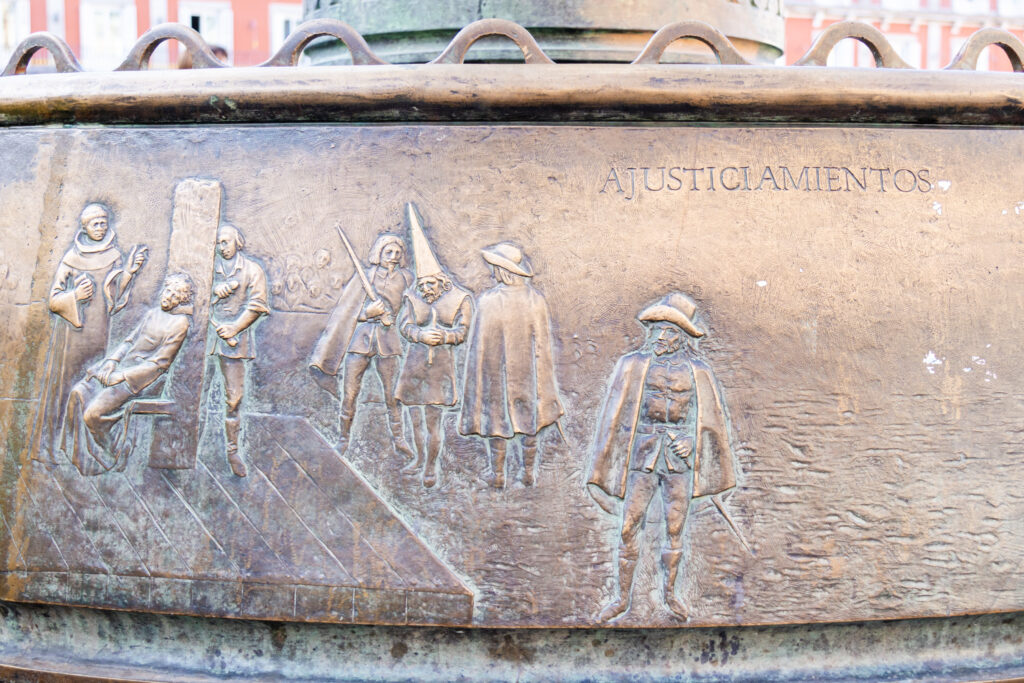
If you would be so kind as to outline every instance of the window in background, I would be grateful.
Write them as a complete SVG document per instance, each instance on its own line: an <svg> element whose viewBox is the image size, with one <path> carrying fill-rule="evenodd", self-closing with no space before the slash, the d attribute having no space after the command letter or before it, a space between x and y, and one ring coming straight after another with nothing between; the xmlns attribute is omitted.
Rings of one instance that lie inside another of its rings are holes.
<svg viewBox="0 0 1024 683"><path fill-rule="evenodd" d="M906 34L892 33L887 36L890 43L899 56L914 68L921 68L922 64L922 46L916 34Z"/></svg>
<svg viewBox="0 0 1024 683"><path fill-rule="evenodd" d="M1001 17L1024 17L1024 0L998 0L998 12Z"/></svg>
<svg viewBox="0 0 1024 683"><path fill-rule="evenodd" d="M842 67L873 66L874 60L868 48L860 42L852 38L848 38L840 41L836 44L829 56L827 62L828 66Z"/></svg>
<svg viewBox="0 0 1024 683"><path fill-rule="evenodd" d="M55 34L62 38L66 38L65 15L65 0L46 0L46 5L47 19L46 30Z"/></svg>
<svg viewBox="0 0 1024 683"><path fill-rule="evenodd" d="M150 28L168 22L168 4L167 0L149 0ZM150 61L151 67L166 67L170 66L170 51L169 41L166 41L158 46L151 56Z"/></svg>
<svg viewBox="0 0 1024 683"><path fill-rule="evenodd" d="M962 15L977 16L991 14L991 7L990 0L952 0L952 8L954 13Z"/></svg>
<svg viewBox="0 0 1024 683"><path fill-rule="evenodd" d="M921 9L921 0L882 0L881 5L884 9L902 12L913 12Z"/></svg>
<svg viewBox="0 0 1024 683"><path fill-rule="evenodd" d="M234 16L229 2L204 2L195 0L178 3L178 21L192 28L200 33L208 44L221 46L228 52L229 61L234 53Z"/></svg>
<svg viewBox="0 0 1024 683"><path fill-rule="evenodd" d="M119 66L137 40L137 20L135 0L81 0L80 9L81 63L86 70L111 70Z"/></svg>
<svg viewBox="0 0 1024 683"><path fill-rule="evenodd" d="M286 37L291 34L302 21L303 12L301 5L289 3L270 3L269 8L270 35L271 55L276 54L283 44Z"/></svg>
<svg viewBox="0 0 1024 683"><path fill-rule="evenodd" d="M29 0L0 0L0 59L1 69L5 66L15 48L30 32L30 11Z"/></svg>

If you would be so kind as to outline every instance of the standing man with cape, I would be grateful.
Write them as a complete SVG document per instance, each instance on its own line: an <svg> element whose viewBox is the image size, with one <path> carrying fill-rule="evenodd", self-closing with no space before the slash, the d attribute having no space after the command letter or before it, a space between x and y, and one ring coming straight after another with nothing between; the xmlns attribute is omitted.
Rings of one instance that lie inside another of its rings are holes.
<svg viewBox="0 0 1024 683"><path fill-rule="evenodd" d="M459 432L464 435L477 435L487 440L492 472L492 485L499 489L505 487L505 466L508 444L518 437L522 443L523 483L528 486L533 485L538 432L557 421L564 413L557 389L550 318L545 298L530 282L534 274L528 258L518 246L502 242L482 250L483 259L490 265L496 285L477 297L477 314L469 342Z"/></svg>
<svg viewBox="0 0 1024 683"><path fill-rule="evenodd" d="M671 293L637 315L649 332L645 347L622 356L616 366L599 419L587 487L592 497L607 513L616 513L615 498L621 501L620 543L618 551L618 597L601 611L599 621L616 619L628 610L643 528L651 500L660 491L666 524L665 541L661 557L664 571L664 604L683 621L688 618L687 608L674 592L684 547L686 526L691 500L709 495L734 533L739 534L719 497L736 486L734 454L730 445L723 396L711 368L694 354L691 344L706 333L696 320L696 304L685 294Z"/></svg>

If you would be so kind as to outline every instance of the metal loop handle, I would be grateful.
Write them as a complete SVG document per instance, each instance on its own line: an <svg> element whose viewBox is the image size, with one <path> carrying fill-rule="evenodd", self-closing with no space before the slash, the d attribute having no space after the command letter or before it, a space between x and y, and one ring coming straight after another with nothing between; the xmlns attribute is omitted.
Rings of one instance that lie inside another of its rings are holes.
<svg viewBox="0 0 1024 683"><path fill-rule="evenodd" d="M49 32L38 32L29 35L16 47L6 67L0 76L7 76L26 73L27 68L33 56L42 49L47 50L52 56L57 71L61 73L78 72L83 70L71 49L63 39Z"/></svg>
<svg viewBox="0 0 1024 683"><path fill-rule="evenodd" d="M504 36L513 41L521 50L526 64L551 64L555 63L543 51L528 30L516 23L501 19L485 19L473 22L458 32L447 47L431 64L462 64L469 49L475 42L484 37L494 35Z"/></svg>
<svg viewBox="0 0 1024 683"><path fill-rule="evenodd" d="M354 65L382 65L387 63L376 55L362 36L351 26L339 20L322 18L308 21L301 24L288 37L278 52L259 66L293 66L297 65L303 51L311 41L320 37L333 37L343 42L350 52Z"/></svg>
<svg viewBox="0 0 1024 683"><path fill-rule="evenodd" d="M914 68L900 57L882 33L872 26L861 22L843 21L832 25L825 29L804 56L793 65L798 66L826 66L828 57L838 42L844 39L851 38L863 43L871 52L877 68L898 68L905 69Z"/></svg>
<svg viewBox="0 0 1024 683"><path fill-rule="evenodd" d="M988 46L995 45L1001 48L1008 57L1015 72L1024 72L1024 42L1008 31L994 28L985 28L976 32L969 37L949 65L944 68L950 70L976 70L978 60L982 51Z"/></svg>
<svg viewBox="0 0 1024 683"><path fill-rule="evenodd" d="M698 40L708 46L722 65L746 65L750 64L739 53L725 35L708 24L698 21L683 21L666 25L655 33L632 64L658 64L669 46L677 40L689 38Z"/></svg>
<svg viewBox="0 0 1024 683"><path fill-rule="evenodd" d="M150 60L155 50L166 40L177 40L185 47L192 59L193 68L218 68L228 66L215 57L209 46L200 34L191 28L175 23L165 23L152 28L140 37L131 50L125 60L115 71L139 71L148 69Z"/></svg>

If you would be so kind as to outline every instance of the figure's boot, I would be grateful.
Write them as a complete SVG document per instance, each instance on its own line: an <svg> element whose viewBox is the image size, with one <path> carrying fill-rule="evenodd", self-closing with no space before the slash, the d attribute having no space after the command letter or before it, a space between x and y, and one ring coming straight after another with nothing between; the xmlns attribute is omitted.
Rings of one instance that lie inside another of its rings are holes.
<svg viewBox="0 0 1024 683"><path fill-rule="evenodd" d="M427 455L423 476L423 485L428 488L433 487L437 482L436 465L440 448L439 442L437 450L431 448Z"/></svg>
<svg viewBox="0 0 1024 683"><path fill-rule="evenodd" d="M489 450L491 463L492 479L491 483L493 487L503 489L505 485L505 465L507 448L507 444L506 440L500 437L493 437L488 440Z"/></svg>
<svg viewBox="0 0 1024 683"><path fill-rule="evenodd" d="M428 412L425 417L428 434L425 440L425 444L427 453L423 476L423 483L425 487L430 488L436 484L437 478L436 470L438 457L442 448L443 428L440 416L436 421L431 420L431 416Z"/></svg>
<svg viewBox="0 0 1024 683"><path fill-rule="evenodd" d="M684 621L688 619L688 610L675 594L675 587L678 574L678 570L682 555L682 550L667 550L662 552L661 557L665 572L664 597L665 605L679 618Z"/></svg>
<svg viewBox="0 0 1024 683"><path fill-rule="evenodd" d="M402 418L401 405L388 406L388 417L389 425L392 436L393 447L397 454L411 461L415 460L417 456L409 446L404 436L404 427Z"/></svg>
<svg viewBox="0 0 1024 683"><path fill-rule="evenodd" d="M423 408L410 407L409 414L412 421L413 445L416 454L414 459L402 467L402 472L413 472L418 473L423 464L423 456L427 451L426 438L423 433L428 430L428 426L423 423L429 420L423 413Z"/></svg>
<svg viewBox="0 0 1024 683"><path fill-rule="evenodd" d="M535 481L535 476L534 471L537 452L537 436L527 435L523 437L522 445L523 465L523 474L522 481L525 486L532 486Z"/></svg>
<svg viewBox="0 0 1024 683"><path fill-rule="evenodd" d="M637 555L632 555L620 545L619 552L619 573L618 577L619 589L619 596L602 610L598 616L598 622L606 622L617 618L626 612L629 606L633 579L637 563Z"/></svg>
<svg viewBox="0 0 1024 683"><path fill-rule="evenodd" d="M225 421L226 447L226 455L232 471L235 476L242 477L247 476L247 469L238 452L238 446L241 421L239 417L227 417Z"/></svg>
<svg viewBox="0 0 1024 683"><path fill-rule="evenodd" d="M354 414L341 412L339 421L340 425L340 434L339 439L336 445L336 449L339 455L343 456L347 450L349 443Z"/></svg>

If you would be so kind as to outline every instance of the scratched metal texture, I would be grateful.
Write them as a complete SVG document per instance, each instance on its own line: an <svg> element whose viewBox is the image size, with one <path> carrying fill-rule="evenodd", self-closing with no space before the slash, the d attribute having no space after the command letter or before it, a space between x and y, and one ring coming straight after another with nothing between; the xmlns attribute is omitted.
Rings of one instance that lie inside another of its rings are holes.
<svg viewBox="0 0 1024 683"><path fill-rule="evenodd" d="M7 505L18 496L18 473L48 331L43 296L81 205L99 195L113 205L123 243L148 242L156 259L165 248L172 187L184 177L215 177L225 185L225 217L245 227L249 251L276 279L288 260L330 246L341 280L351 276L330 227L346 219L362 251L381 229L403 230L402 206L411 199L421 208L439 258L464 286L478 293L490 285L479 248L506 238L524 244L538 272L533 284L549 299L567 442L546 432L536 487L490 488L482 443L456 435L451 417L438 488L426 490L390 450L375 380L368 382L356 419L350 465L444 565L431 579L461 581L475 596L470 623L477 626L585 626L615 593L616 517L602 513L583 488L600 403L615 361L642 341L636 313L668 290L694 296L710 332L700 348L724 387L741 475L729 507L756 554L747 555L712 507L693 507L680 586L694 626L884 619L1013 610L1024 607L1024 589L1017 579L1024 541L1024 497L1020 493L1021 373L1017 340L1024 250L1018 237L1022 194L1005 180L1024 150L1017 131L893 129L363 126L224 128L6 130L3 201L12 241L5 244L9 283L3 293L5 361L1 369ZM253 366L247 412L254 421L301 417L329 444L337 438L336 405L310 381L304 364L326 318L331 301L299 301L282 289L258 334L263 349ZM860 189L740 190L702 189L618 191L609 181L611 168L750 167L757 176L764 166L927 169L928 190ZM168 554L107 523L86 485L68 504L100 525L82 527L115 576L197 578L158 563ZM617 626L678 625L660 603L660 516L654 504L630 611ZM7 598L146 609L99 586L49 586L23 596L12 581ZM312 557L316 541L297 528L268 542L284 557ZM156 290L162 274L157 266L140 276L138 296L114 335L122 335ZM228 477L217 429L207 429L200 460L216 479ZM247 616L222 605L194 600L172 611ZM27 534L7 549L31 554L39 535ZM173 515L163 521L169 538L190 533ZM125 477L147 477L145 461L134 461ZM320 571L320 565L296 561L296 575ZM379 611L367 620L416 621ZM218 410L216 378L205 411ZM21 559L44 571L47 555ZM270 618L311 618L300 610ZM254 465L272 476L273 462ZM87 547L71 543L68 558Z"/></svg>
<svg viewBox="0 0 1024 683"><path fill-rule="evenodd" d="M819 680L856 682L913 680L928 683L1020 680L1024 673L1024 614L805 626L629 630L548 629L524 630L339 626L208 619L6 603L0 610L0 676L6 681L151 681L158 682L273 681L655 681L789 682Z"/></svg>

